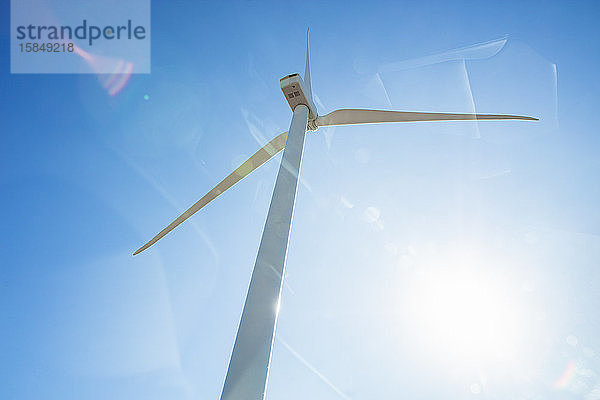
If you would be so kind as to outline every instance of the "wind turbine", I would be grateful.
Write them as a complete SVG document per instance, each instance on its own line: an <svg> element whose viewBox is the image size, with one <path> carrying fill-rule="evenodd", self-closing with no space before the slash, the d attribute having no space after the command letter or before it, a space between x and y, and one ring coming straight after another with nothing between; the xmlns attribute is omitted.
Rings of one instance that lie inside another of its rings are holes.
<svg viewBox="0 0 600 400"><path fill-rule="evenodd" d="M532 117L511 115L414 112L361 109L339 109L322 116L319 115L312 98L308 35L308 31L304 80L297 73L286 76L280 80L281 89L293 113L289 132L282 133L265 145L147 243L132 254L136 255L150 247L180 224L278 153L284 150L250 283L235 342L220 400L262 400L265 394L274 335L285 268L286 255L305 136L307 131L314 131L323 126L400 122L478 120L538 120Z"/></svg>

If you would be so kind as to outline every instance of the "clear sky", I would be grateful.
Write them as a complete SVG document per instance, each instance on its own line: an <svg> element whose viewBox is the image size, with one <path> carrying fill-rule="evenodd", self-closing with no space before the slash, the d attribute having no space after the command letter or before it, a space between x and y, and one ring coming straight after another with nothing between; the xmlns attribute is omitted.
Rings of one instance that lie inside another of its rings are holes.
<svg viewBox="0 0 600 400"><path fill-rule="evenodd" d="M288 129L291 113L279 87L279 77L304 70L305 30L310 25L313 89L320 114L344 107L432 111L526 114L541 118L540 122L437 123L327 128L307 135L267 398L306 399L600 399L600 148L599 115L600 7L597 2L285 2L152 2L152 74L132 76L117 94L104 86L106 75L11 75L9 59L9 1L1 3L0 79L0 399L215 399L219 397L277 172L279 157L262 167L143 254L132 258L132 253L271 138Z"/></svg>

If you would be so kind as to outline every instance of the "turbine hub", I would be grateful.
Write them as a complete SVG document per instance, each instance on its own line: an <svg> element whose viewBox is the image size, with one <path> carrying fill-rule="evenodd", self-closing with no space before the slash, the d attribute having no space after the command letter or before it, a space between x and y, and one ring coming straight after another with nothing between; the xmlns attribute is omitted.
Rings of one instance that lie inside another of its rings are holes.
<svg viewBox="0 0 600 400"><path fill-rule="evenodd" d="M317 124L317 119L315 118L316 119L309 120L307 124L307 131L315 131L317 130L319 126Z"/></svg>

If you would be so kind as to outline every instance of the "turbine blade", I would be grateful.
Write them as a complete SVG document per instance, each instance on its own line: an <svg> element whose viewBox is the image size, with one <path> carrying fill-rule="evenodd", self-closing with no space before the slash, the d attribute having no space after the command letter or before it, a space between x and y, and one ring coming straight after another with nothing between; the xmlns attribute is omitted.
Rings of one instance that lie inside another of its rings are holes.
<svg viewBox="0 0 600 400"><path fill-rule="evenodd" d="M467 114L445 113L415 112L357 109L340 109L323 116L319 116L316 121L318 126L348 125L353 124L381 123L394 122L440 121L475 120L505 120L509 119L526 120L538 120L538 118L525 116L494 114Z"/></svg>
<svg viewBox="0 0 600 400"><path fill-rule="evenodd" d="M304 78L304 82L306 85L307 93L305 93L306 97L311 101L312 101L312 90L311 83L310 64L309 41L309 31L310 29L308 27L307 32L307 39L306 58L305 71Z"/></svg>
<svg viewBox="0 0 600 400"><path fill-rule="evenodd" d="M151 246L191 216L220 195L281 151L285 146L287 138L288 132L284 132L272 140L253 155L218 184L198 201L182 214L147 243L133 253L133 255L137 255Z"/></svg>

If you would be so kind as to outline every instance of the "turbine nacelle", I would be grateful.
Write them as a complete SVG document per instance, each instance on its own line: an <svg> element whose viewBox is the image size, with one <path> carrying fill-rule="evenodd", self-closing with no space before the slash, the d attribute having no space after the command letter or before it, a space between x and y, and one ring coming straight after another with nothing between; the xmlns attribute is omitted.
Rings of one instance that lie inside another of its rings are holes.
<svg viewBox="0 0 600 400"><path fill-rule="evenodd" d="M303 79L296 73L284 77L280 79L281 88L286 99L292 110L292 111L299 105L307 105L309 111L307 130L315 130L319 127L316 124L316 120L318 116L316 108L310 95L310 90L306 90L306 85Z"/></svg>

